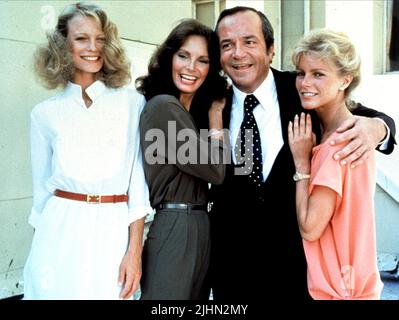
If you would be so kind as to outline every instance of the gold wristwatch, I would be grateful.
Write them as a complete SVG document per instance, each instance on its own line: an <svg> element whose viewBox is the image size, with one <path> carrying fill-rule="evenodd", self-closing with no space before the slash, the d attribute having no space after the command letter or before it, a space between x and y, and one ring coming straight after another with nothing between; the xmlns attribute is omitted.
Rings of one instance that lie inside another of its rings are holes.
<svg viewBox="0 0 399 320"><path fill-rule="evenodd" d="M301 180L308 179L310 178L310 174L304 174L299 172L295 172L295 174L293 176L293 180L296 181L296 182Z"/></svg>

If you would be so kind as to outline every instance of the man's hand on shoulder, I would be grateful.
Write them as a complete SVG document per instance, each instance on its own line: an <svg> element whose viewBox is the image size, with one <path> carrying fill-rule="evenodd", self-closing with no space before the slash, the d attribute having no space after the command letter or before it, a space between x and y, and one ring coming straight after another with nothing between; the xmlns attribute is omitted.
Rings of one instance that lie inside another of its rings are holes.
<svg viewBox="0 0 399 320"><path fill-rule="evenodd" d="M370 155L387 134L386 128L384 124L380 119L357 116L353 116L348 119L346 119L336 131L339 135L336 139L329 142L333 145L348 141L350 142L346 146L333 155L335 160L339 160L342 165L349 164L353 168L363 163Z"/></svg>

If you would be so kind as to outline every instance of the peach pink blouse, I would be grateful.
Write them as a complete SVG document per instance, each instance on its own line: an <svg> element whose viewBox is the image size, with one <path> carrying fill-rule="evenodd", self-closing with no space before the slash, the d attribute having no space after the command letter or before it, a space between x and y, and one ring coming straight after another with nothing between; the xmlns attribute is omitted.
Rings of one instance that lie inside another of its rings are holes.
<svg viewBox="0 0 399 320"><path fill-rule="evenodd" d="M331 300L340 299L379 299L383 285L381 281L377 266L374 206L375 178L375 159L373 154L364 164L352 169L348 166L342 166L333 159L333 154L342 148L342 145L330 146L328 141L334 138L334 133L326 142L314 147L311 165L311 174L309 190L311 194L315 186L324 186L334 190L337 194L335 209L332 218L321 237L317 240L312 242L304 240L304 246L308 267L308 285L311 296L315 299Z"/></svg>

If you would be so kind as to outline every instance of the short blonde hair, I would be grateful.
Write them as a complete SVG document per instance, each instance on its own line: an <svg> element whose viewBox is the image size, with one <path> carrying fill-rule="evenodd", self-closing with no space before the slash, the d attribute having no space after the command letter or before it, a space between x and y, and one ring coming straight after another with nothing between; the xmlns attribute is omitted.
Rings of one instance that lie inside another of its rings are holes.
<svg viewBox="0 0 399 320"><path fill-rule="evenodd" d="M348 107L353 107L353 103L349 97L353 90L359 85L361 77L360 71L361 61L359 56L353 44L350 40L347 35L343 33L325 29L316 29L313 30L303 37L295 48L292 55L292 61L295 66L298 67L301 56L311 53L316 55L322 59L332 62L337 69L340 76L350 75L354 78L344 92L346 101Z"/></svg>
<svg viewBox="0 0 399 320"><path fill-rule="evenodd" d="M123 86L130 82L131 78L130 71L130 64L127 58L119 37L116 25L110 21L106 13L99 7L95 5L86 3L75 3L67 6L59 16L57 25L54 31L47 34L48 44L41 46L35 51L34 64L35 71L46 87L50 89L54 89L60 86L65 87L67 83L73 79L75 70L70 51L70 46L67 39L68 31L68 22L75 16L80 15L93 18L100 23L105 36L105 45L103 51L104 64L102 68L96 75L96 79L104 82L107 87L118 88Z"/></svg>

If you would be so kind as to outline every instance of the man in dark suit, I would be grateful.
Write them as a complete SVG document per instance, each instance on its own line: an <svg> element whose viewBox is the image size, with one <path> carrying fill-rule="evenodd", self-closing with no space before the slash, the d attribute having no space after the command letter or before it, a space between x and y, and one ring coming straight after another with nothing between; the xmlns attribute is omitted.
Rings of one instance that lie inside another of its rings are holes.
<svg viewBox="0 0 399 320"><path fill-rule="evenodd" d="M247 175L238 174L240 170L237 160L238 153L232 152L232 165L228 166L225 180L222 186L211 186L213 207L210 213L212 242L211 265L209 272L209 277L215 300L229 300L262 299L267 294L276 298L300 301L309 299L306 281L306 263L296 218L295 199L294 165L288 144L287 132L288 122L303 110L295 86L295 73L275 71L270 66L274 53L274 40L272 27L265 15L251 8L236 7L222 11L216 27L219 38L222 66L232 81L233 85L223 113L225 127L229 129L231 146L235 146L242 122L245 117L243 105L247 94L254 94L257 104L252 114L256 121L261 143L261 175L262 183L255 185ZM393 150L395 127L392 119L374 110L360 106L353 113L369 117L354 117L341 126L345 131L341 135L343 140L353 140L349 145L338 154L341 161L357 165L366 159L368 154L386 137L383 153L389 153ZM319 134L319 127L314 116L314 131ZM381 117L385 122L371 117Z"/></svg>

